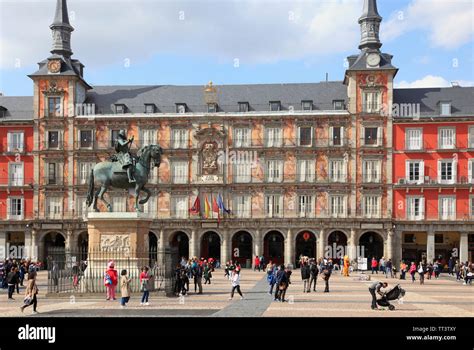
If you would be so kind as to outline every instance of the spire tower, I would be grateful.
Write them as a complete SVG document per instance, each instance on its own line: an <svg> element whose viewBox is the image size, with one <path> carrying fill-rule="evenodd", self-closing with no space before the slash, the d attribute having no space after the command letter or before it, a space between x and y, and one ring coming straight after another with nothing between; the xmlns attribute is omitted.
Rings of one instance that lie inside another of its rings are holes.
<svg viewBox="0 0 474 350"><path fill-rule="evenodd" d="M74 29L69 23L69 19L67 5L67 0L57 0L56 10L54 20L50 27L52 31L53 43L51 53L56 54L62 56L67 60L71 57L73 53L71 49L71 34Z"/></svg>

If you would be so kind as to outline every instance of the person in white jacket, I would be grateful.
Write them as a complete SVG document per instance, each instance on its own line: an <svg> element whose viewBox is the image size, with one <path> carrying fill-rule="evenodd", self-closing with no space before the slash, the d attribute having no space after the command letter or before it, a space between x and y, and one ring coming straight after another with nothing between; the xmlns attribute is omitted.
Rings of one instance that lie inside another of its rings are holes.
<svg viewBox="0 0 474 350"><path fill-rule="evenodd" d="M234 295L235 290L237 290L238 294L239 294L241 299L245 299L244 298L240 289L240 270L234 270L232 273L231 282L232 280L232 287L231 294L229 300L232 300Z"/></svg>

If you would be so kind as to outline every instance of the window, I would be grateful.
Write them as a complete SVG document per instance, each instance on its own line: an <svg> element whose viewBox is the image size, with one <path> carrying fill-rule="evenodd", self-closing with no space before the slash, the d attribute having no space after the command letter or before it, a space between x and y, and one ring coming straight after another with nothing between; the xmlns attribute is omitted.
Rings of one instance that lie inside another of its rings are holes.
<svg viewBox="0 0 474 350"><path fill-rule="evenodd" d="M61 143L61 139L60 139L62 135L59 131L48 131L48 140L47 147L50 149L59 149Z"/></svg>
<svg viewBox="0 0 474 350"><path fill-rule="evenodd" d="M281 217L283 213L283 196L279 194L272 194L270 195L266 195L265 198L265 208L266 216L269 218L277 217Z"/></svg>
<svg viewBox="0 0 474 350"><path fill-rule="evenodd" d="M250 218L251 216L251 196L249 195L235 195L233 198L233 212L236 218Z"/></svg>
<svg viewBox="0 0 474 350"><path fill-rule="evenodd" d="M313 217L314 215L314 205L315 197L311 195L299 195L298 198L298 216L301 217Z"/></svg>
<svg viewBox="0 0 474 350"><path fill-rule="evenodd" d="M91 171L93 168L95 164L91 162L82 162L78 163L78 172L79 170L78 177L78 184L80 185L87 184Z"/></svg>
<svg viewBox="0 0 474 350"><path fill-rule="evenodd" d="M81 195L82 196L78 196L80 195L76 196L76 209L75 207L76 212L76 216L79 218L84 218L84 220L87 216L88 210L89 209L86 203L87 196Z"/></svg>
<svg viewBox="0 0 474 350"><path fill-rule="evenodd" d="M439 128L439 141L438 139L440 149L454 149L455 147L455 128Z"/></svg>
<svg viewBox="0 0 474 350"><path fill-rule="evenodd" d="M437 233L435 235L435 244L443 244L444 242L444 236L441 232L441 234Z"/></svg>
<svg viewBox="0 0 474 350"><path fill-rule="evenodd" d="M312 144L312 127L308 127L298 127L298 145L301 146L311 146Z"/></svg>
<svg viewBox="0 0 474 350"><path fill-rule="evenodd" d="M283 161L279 160L267 160L266 165L266 181L269 182L282 182L283 178Z"/></svg>
<svg viewBox="0 0 474 350"><path fill-rule="evenodd" d="M61 116L61 98L59 97L48 97L48 111L47 115L50 117L56 117Z"/></svg>
<svg viewBox="0 0 474 350"><path fill-rule="evenodd" d="M115 104L115 114L124 114L126 111L126 106L123 104Z"/></svg>
<svg viewBox="0 0 474 350"><path fill-rule="evenodd" d="M111 199L111 201L113 212L127 212L127 198L126 198L122 196L112 196Z"/></svg>
<svg viewBox="0 0 474 350"><path fill-rule="evenodd" d="M24 167L23 163L9 163L9 185L12 186L23 186L24 184Z"/></svg>
<svg viewBox="0 0 474 350"><path fill-rule="evenodd" d="M45 164L45 184L50 185L59 185L62 179L63 163L49 162Z"/></svg>
<svg viewBox="0 0 474 350"><path fill-rule="evenodd" d="M344 127L342 127L338 126L334 127L333 126L329 128L329 146L342 146L343 144L344 131Z"/></svg>
<svg viewBox="0 0 474 350"><path fill-rule="evenodd" d="M334 110L344 110L345 106L344 100L334 100L333 102L333 106Z"/></svg>
<svg viewBox="0 0 474 350"><path fill-rule="evenodd" d="M305 111L311 111L313 108L313 101L309 100L305 101L302 101L302 110Z"/></svg>
<svg viewBox="0 0 474 350"><path fill-rule="evenodd" d="M177 184L184 184L188 182L188 162L186 161L173 161L171 165L172 175L172 183Z"/></svg>
<svg viewBox="0 0 474 350"><path fill-rule="evenodd" d="M473 149L474 149L474 126L470 126L469 128L468 139L468 148Z"/></svg>
<svg viewBox="0 0 474 350"><path fill-rule="evenodd" d="M187 105L184 103L177 103L176 106L176 113L183 114L187 112Z"/></svg>
<svg viewBox="0 0 474 350"><path fill-rule="evenodd" d="M442 184L453 184L456 182L457 168L457 162L451 159L447 159L443 160L439 160L438 163L438 182Z"/></svg>
<svg viewBox="0 0 474 350"><path fill-rule="evenodd" d="M171 141L171 145L173 149L186 149L188 144L188 133L187 129L183 128L173 128L172 130Z"/></svg>
<svg viewBox="0 0 474 350"><path fill-rule="evenodd" d="M188 197L186 196L177 195L171 197L171 214L172 218L187 218L188 216Z"/></svg>
<svg viewBox="0 0 474 350"><path fill-rule="evenodd" d="M442 220L455 220L456 218L456 197L454 196L440 196L439 199L439 219Z"/></svg>
<svg viewBox="0 0 474 350"><path fill-rule="evenodd" d="M240 112L244 113L249 111L249 103L247 102L239 102L238 104L239 108L239 112Z"/></svg>
<svg viewBox="0 0 474 350"><path fill-rule="evenodd" d="M411 184L422 184L424 181L424 161L416 160L409 160L411 161L406 161L406 181Z"/></svg>
<svg viewBox="0 0 474 350"><path fill-rule="evenodd" d="M346 217L346 197L342 195L331 195L330 197L329 195L329 200L330 216L333 217Z"/></svg>
<svg viewBox="0 0 474 350"><path fill-rule="evenodd" d="M410 220L420 220L424 219L424 198L422 197L407 196L406 201L407 219Z"/></svg>
<svg viewBox="0 0 474 350"><path fill-rule="evenodd" d="M79 131L80 143L80 148L92 148L93 144L93 134L92 130L81 130Z"/></svg>
<svg viewBox="0 0 474 350"><path fill-rule="evenodd" d="M265 129L265 146L268 147L281 147L283 142L282 135L282 128L278 127L268 127L266 128Z"/></svg>
<svg viewBox="0 0 474 350"><path fill-rule="evenodd" d="M234 147L250 147L251 133L251 132L250 128L235 128L234 131Z"/></svg>
<svg viewBox="0 0 474 350"><path fill-rule="evenodd" d="M364 160L363 163L362 176L363 174L363 182L368 183L376 183L380 182L381 178L381 161L379 160Z"/></svg>
<svg viewBox="0 0 474 350"><path fill-rule="evenodd" d="M215 103L208 103L207 106L207 112L210 113L216 113L217 111L217 104Z"/></svg>
<svg viewBox="0 0 474 350"><path fill-rule="evenodd" d="M468 183L473 184L474 182L474 158L470 158L472 159L468 159Z"/></svg>
<svg viewBox="0 0 474 350"><path fill-rule="evenodd" d="M24 217L24 202L22 197L9 197L7 203L8 206L7 211L7 218L10 220L22 220Z"/></svg>
<svg viewBox="0 0 474 350"><path fill-rule="evenodd" d="M154 104L145 104L145 114L150 114L155 113L156 109L156 105Z"/></svg>
<svg viewBox="0 0 474 350"><path fill-rule="evenodd" d="M49 219L60 219L62 218L63 198L61 197L47 197L46 200L46 207L45 205L46 213L46 217Z"/></svg>
<svg viewBox="0 0 474 350"><path fill-rule="evenodd" d="M363 213L364 217L371 218L376 218L380 217L381 212L380 205L380 198L381 197L377 196L368 195L364 197L363 207L364 205L364 211Z"/></svg>
<svg viewBox="0 0 474 350"><path fill-rule="evenodd" d="M7 148L8 152L23 152L24 148L24 133L22 132L8 132L7 137L7 144L8 142Z"/></svg>
<svg viewBox="0 0 474 350"><path fill-rule="evenodd" d="M404 236L404 243L410 244L411 243L416 243L416 241L415 234L411 234L405 233Z"/></svg>
<svg viewBox="0 0 474 350"><path fill-rule="evenodd" d="M473 218L474 216L474 196L471 195L469 198L470 203L469 208L470 206L470 217Z"/></svg>
<svg viewBox="0 0 474 350"><path fill-rule="evenodd" d="M111 130L110 134L111 140L110 138L111 144L112 149L114 146L115 148L115 143L118 138L118 133L119 135L120 130L116 129L112 130Z"/></svg>
<svg viewBox="0 0 474 350"><path fill-rule="evenodd" d="M380 134L381 128L377 127L365 127L364 130L364 135L363 144L366 146L380 146L381 144L381 139Z"/></svg>
<svg viewBox="0 0 474 350"><path fill-rule="evenodd" d="M297 181L302 182L314 182L315 178L315 161L310 159L300 159L299 161L298 159L297 174Z"/></svg>
<svg viewBox="0 0 474 350"><path fill-rule="evenodd" d="M370 113L377 113L380 111L381 101L381 96L380 92L372 91L365 91L367 92L363 92L363 112Z"/></svg>
<svg viewBox="0 0 474 350"><path fill-rule="evenodd" d="M451 114L451 103L449 102L441 102L440 105L440 115L443 116L450 116Z"/></svg>
<svg viewBox="0 0 474 350"><path fill-rule="evenodd" d="M142 147L148 145L156 144L156 130L154 129L143 129L141 130L140 131L140 137L141 145Z"/></svg>
<svg viewBox="0 0 474 350"><path fill-rule="evenodd" d="M245 162L239 162L234 165L234 181L237 183L249 183L251 180L251 166Z"/></svg>
<svg viewBox="0 0 474 350"><path fill-rule="evenodd" d="M423 148L422 145L422 129L406 129L406 149L409 150L420 150Z"/></svg>
<svg viewBox="0 0 474 350"><path fill-rule="evenodd" d="M271 101L270 104L270 111L280 111L281 109L281 102L279 101Z"/></svg>
<svg viewBox="0 0 474 350"><path fill-rule="evenodd" d="M345 164L344 160L340 159L342 160L330 160L329 163L329 181L332 182L345 182L346 180L346 173Z"/></svg>
<svg viewBox="0 0 474 350"><path fill-rule="evenodd" d="M141 207L144 213L149 214L151 215L149 216L155 218L157 214L156 197L150 197L146 204L141 205Z"/></svg>

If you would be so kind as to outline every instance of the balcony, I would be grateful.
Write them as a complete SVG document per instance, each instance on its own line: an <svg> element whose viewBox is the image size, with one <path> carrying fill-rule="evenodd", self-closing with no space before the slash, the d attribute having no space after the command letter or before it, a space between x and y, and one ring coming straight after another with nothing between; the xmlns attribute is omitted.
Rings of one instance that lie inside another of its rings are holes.
<svg viewBox="0 0 474 350"><path fill-rule="evenodd" d="M25 144L20 144L12 142L8 143L8 142L3 143L3 144L1 149L3 154L13 154L11 155L18 154L23 154L27 152L25 146Z"/></svg>
<svg viewBox="0 0 474 350"><path fill-rule="evenodd" d="M230 147L235 149L256 148L269 148L267 149L280 148L324 148L353 147L351 140L343 138L314 138L303 140L296 137L294 138L285 138L282 137L278 138L254 138L244 141L237 141L234 139Z"/></svg>
<svg viewBox="0 0 474 350"><path fill-rule="evenodd" d="M374 139L369 138L365 138L364 137L360 138L360 147L367 148L376 148L383 147L383 139L382 137L372 138Z"/></svg>
<svg viewBox="0 0 474 350"><path fill-rule="evenodd" d="M34 178L30 177L14 176L10 176L8 177L0 178L0 186L4 187L13 188L20 188L29 187L33 188L34 184Z"/></svg>
<svg viewBox="0 0 474 350"><path fill-rule="evenodd" d="M65 146L64 142L56 141L44 141L42 144L42 148L39 150L44 151L61 151L65 150Z"/></svg>
<svg viewBox="0 0 474 350"><path fill-rule="evenodd" d="M470 179L466 176L459 176L450 180L442 180L437 177L425 176L423 179L415 180L411 180L406 177L399 177L395 178L395 184L394 182L395 187L417 187L421 186L425 187L429 186L434 187L443 187L462 186L469 187L474 185L474 179Z"/></svg>
<svg viewBox="0 0 474 350"><path fill-rule="evenodd" d="M44 177L42 183L45 186L60 186L64 185L64 178L60 176L47 176L49 177Z"/></svg>

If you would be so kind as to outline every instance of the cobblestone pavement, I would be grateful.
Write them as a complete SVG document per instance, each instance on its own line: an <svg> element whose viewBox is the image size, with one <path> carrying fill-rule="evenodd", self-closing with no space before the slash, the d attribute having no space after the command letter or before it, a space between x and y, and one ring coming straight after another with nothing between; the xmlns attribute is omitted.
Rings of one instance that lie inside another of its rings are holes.
<svg viewBox="0 0 474 350"><path fill-rule="evenodd" d="M118 301L106 301L104 296L99 295L85 298L45 298L46 284L44 273L40 273L39 281L40 289L38 309L40 313L32 317L82 317L86 316L101 317L148 316L171 317L179 316L183 317L208 316L222 317L229 316L265 316L277 317L281 316L326 317L339 316L382 317L386 316L405 317L474 317L474 287L463 285L446 275L439 279L426 280L424 285L406 280L387 278L383 274L373 275L375 279L386 280L392 285L400 283L407 292L402 304L395 302L396 311L385 310L375 311L370 310L370 295L367 289L371 282L358 280L359 273L354 273L349 277L344 278L336 270L330 281L330 293L322 293L325 282L318 278L317 292L304 293L299 270L295 270L287 295L288 302L284 303L274 302L272 296L268 295L268 286L263 272L242 270L241 287L244 297L242 301L236 293L233 300L229 300L231 286L229 281L223 277L223 271L217 270L214 274L211 285L204 285L204 295L193 294L194 286L190 284L191 294L181 298L170 298L151 294L150 306L140 306L140 295L133 295L127 309L121 309ZM0 317L22 316L19 307L23 298L23 290L14 295L15 301L7 301L6 290L1 290L0 295ZM31 308L25 310L25 317L31 317Z"/></svg>

